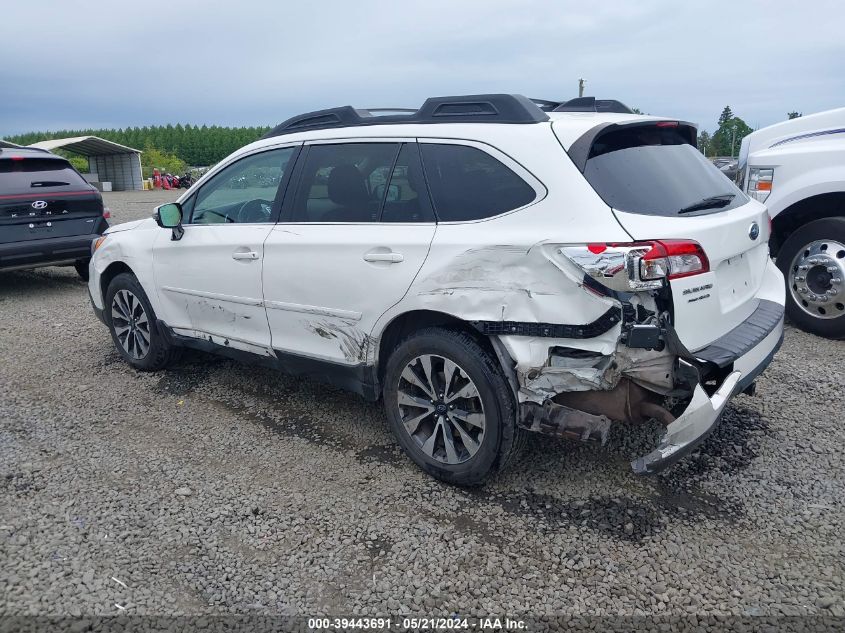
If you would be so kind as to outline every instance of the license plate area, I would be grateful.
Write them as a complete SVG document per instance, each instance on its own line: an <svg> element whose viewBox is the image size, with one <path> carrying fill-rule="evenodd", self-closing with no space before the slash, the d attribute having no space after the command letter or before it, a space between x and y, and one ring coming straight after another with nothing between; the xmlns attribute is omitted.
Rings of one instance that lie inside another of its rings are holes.
<svg viewBox="0 0 845 633"><path fill-rule="evenodd" d="M729 312L740 304L746 302L753 295L756 286L751 271L750 253L742 253L721 262L717 270L717 284L722 312Z"/></svg>

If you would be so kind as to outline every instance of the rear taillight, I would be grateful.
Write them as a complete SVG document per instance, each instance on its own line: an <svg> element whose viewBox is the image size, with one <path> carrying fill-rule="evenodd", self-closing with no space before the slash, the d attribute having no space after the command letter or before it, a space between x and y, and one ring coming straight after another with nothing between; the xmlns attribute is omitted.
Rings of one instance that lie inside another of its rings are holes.
<svg viewBox="0 0 845 633"><path fill-rule="evenodd" d="M682 240L661 240L652 242L652 249L641 258L639 270L641 279L646 280L661 279L665 278L670 280L704 273L709 271L709 262L702 248L697 242Z"/></svg>
<svg viewBox="0 0 845 633"><path fill-rule="evenodd" d="M689 240L650 240L631 243L593 243L585 245L562 246L559 251L588 275L610 289L625 292L659 289L670 280L709 272L709 260L699 243Z"/></svg>
<svg viewBox="0 0 845 633"><path fill-rule="evenodd" d="M105 207L103 211L102 217L105 219L110 219L111 215L110 213L110 209L107 207Z"/></svg>

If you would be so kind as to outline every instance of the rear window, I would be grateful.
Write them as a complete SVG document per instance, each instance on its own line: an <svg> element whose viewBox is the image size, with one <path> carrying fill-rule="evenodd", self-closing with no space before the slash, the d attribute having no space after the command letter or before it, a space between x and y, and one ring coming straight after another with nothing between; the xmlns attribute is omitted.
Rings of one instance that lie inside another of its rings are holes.
<svg viewBox="0 0 845 633"><path fill-rule="evenodd" d="M466 221L492 217L525 205L533 201L536 196L535 190L519 176L491 155L474 147L450 144L440 144L422 143L421 147L425 171L438 221Z"/></svg>
<svg viewBox="0 0 845 633"><path fill-rule="evenodd" d="M11 159L0 159L0 192L25 193L43 191L54 191L58 192L78 189L83 186L87 187L85 180L72 168L68 162L60 159L30 158L24 158L19 160Z"/></svg>
<svg viewBox="0 0 845 633"><path fill-rule="evenodd" d="M700 153L677 128L648 125L627 127L599 135L591 147L584 172L586 179L607 204L617 210L646 215L667 216L707 214L724 211L744 204L749 200L735 185Z"/></svg>

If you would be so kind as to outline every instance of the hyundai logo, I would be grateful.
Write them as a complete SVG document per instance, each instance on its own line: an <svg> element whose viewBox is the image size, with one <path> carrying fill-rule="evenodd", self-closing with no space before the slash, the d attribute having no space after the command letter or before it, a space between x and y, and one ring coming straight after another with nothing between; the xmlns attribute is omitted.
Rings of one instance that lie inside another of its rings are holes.
<svg viewBox="0 0 845 633"><path fill-rule="evenodd" d="M756 221L752 223L749 229L748 234L751 240L756 240L760 234L760 230L759 226Z"/></svg>
<svg viewBox="0 0 845 633"><path fill-rule="evenodd" d="M32 208L40 210L46 208L48 203L45 201L40 200L36 201L31 204Z"/></svg>

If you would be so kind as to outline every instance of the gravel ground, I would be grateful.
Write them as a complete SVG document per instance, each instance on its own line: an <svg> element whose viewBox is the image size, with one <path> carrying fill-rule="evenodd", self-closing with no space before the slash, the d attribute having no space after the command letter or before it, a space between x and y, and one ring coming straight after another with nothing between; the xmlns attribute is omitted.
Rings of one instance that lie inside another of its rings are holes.
<svg viewBox="0 0 845 633"><path fill-rule="evenodd" d="M318 384L210 356L189 353L176 367L154 375L135 372L120 360L105 329L92 315L84 285L69 268L51 268L0 275L0 614L226 613L341 614L651 614L845 615L843 531L843 445L845 441L845 342L829 342L789 327L782 350L758 384L757 397L737 396L716 433L691 457L657 478L632 475L627 462L653 440L654 428L616 428L605 448L535 436L511 468L484 488L470 491L448 487L419 472L395 447L380 406ZM168 193L105 194L115 222L147 216L154 205L176 197Z"/></svg>

